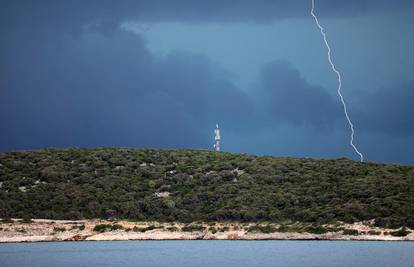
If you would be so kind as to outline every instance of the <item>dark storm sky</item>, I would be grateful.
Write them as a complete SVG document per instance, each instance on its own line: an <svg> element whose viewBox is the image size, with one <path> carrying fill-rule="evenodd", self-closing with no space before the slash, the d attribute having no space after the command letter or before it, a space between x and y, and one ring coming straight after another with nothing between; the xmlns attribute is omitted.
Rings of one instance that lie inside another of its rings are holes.
<svg viewBox="0 0 414 267"><path fill-rule="evenodd" d="M311 1L190 0L162 1L23 1L0 1L0 151L5 151L53 147L99 147L104 146L212 149L214 124L219 123L222 130L222 148L226 151L283 156L328 158L347 157L358 159L349 144L349 130L336 92L337 82L327 60L325 46L310 14ZM414 1L356 0L315 0L317 14L326 30L333 52L333 60L343 76L343 93L356 129L355 143L368 161L378 161L414 164L414 34Z"/></svg>

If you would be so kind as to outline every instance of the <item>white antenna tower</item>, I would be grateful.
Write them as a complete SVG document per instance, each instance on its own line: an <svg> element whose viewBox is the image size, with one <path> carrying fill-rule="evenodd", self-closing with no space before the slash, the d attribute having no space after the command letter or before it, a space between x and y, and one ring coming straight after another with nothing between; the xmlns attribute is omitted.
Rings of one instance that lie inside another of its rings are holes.
<svg viewBox="0 0 414 267"><path fill-rule="evenodd" d="M215 140L214 147L215 151L220 151L220 130L218 124L216 124L216 129L214 130L215 136Z"/></svg>

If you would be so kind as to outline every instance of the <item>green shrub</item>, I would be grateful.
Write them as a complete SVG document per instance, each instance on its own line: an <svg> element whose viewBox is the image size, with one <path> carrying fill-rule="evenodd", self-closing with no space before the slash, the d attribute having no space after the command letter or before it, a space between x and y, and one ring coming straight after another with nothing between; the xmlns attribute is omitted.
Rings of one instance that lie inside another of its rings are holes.
<svg viewBox="0 0 414 267"><path fill-rule="evenodd" d="M204 231L206 228L204 226L200 225L187 225L181 228L181 230L185 232L191 232L200 231Z"/></svg>
<svg viewBox="0 0 414 267"><path fill-rule="evenodd" d="M161 229L165 227L163 226L159 226L151 225L147 227L140 227L134 226L133 229L134 232L144 232L156 229Z"/></svg>
<svg viewBox="0 0 414 267"><path fill-rule="evenodd" d="M66 228L62 227L55 227L53 228L54 232L61 232L66 231Z"/></svg>
<svg viewBox="0 0 414 267"><path fill-rule="evenodd" d="M178 231L178 228L174 226L170 226L172 227L167 227L167 230L171 232L175 232Z"/></svg>
<svg viewBox="0 0 414 267"><path fill-rule="evenodd" d="M101 233L106 231L110 229L111 229L111 225L109 224L97 224L93 229L93 231L97 232L101 232Z"/></svg>
<svg viewBox="0 0 414 267"><path fill-rule="evenodd" d="M119 224L118 224L113 224L110 229L112 230L110 231L121 230L125 228L121 225Z"/></svg>
<svg viewBox="0 0 414 267"><path fill-rule="evenodd" d="M101 232L110 231L121 230L125 228L122 225L118 224L97 224L93 229L93 231L97 232Z"/></svg>
<svg viewBox="0 0 414 267"><path fill-rule="evenodd" d="M81 230L81 231L85 229L85 225L76 225L71 228L72 229L74 230L75 229Z"/></svg>
<svg viewBox="0 0 414 267"><path fill-rule="evenodd" d="M380 235L381 233L382 232L371 230L367 232L369 233L367 234L372 235Z"/></svg>
<svg viewBox="0 0 414 267"><path fill-rule="evenodd" d="M305 231L306 232L316 234L323 234L329 232L329 229L326 228L322 226L309 226L304 229Z"/></svg>
<svg viewBox="0 0 414 267"><path fill-rule="evenodd" d="M135 226L134 226L132 230L135 232L145 232L146 230L145 229L147 228L143 228Z"/></svg>
<svg viewBox="0 0 414 267"><path fill-rule="evenodd" d="M148 183L149 188L153 189L154 188L156 187L156 181L154 180L149 180Z"/></svg>
<svg viewBox="0 0 414 267"><path fill-rule="evenodd" d="M343 231L343 235L355 235L353 236L359 235L359 231L355 229L344 229Z"/></svg>
<svg viewBox="0 0 414 267"><path fill-rule="evenodd" d="M217 233L218 231L215 227L211 226L211 228L210 226L208 230L213 234Z"/></svg>
<svg viewBox="0 0 414 267"><path fill-rule="evenodd" d="M229 231L230 228L228 226L224 226L224 227L219 228L218 231L223 232Z"/></svg>
<svg viewBox="0 0 414 267"><path fill-rule="evenodd" d="M406 236L411 233L411 231L407 230L407 228L406 227L402 227L400 230L394 231L389 234L393 235L391 236L402 237Z"/></svg>

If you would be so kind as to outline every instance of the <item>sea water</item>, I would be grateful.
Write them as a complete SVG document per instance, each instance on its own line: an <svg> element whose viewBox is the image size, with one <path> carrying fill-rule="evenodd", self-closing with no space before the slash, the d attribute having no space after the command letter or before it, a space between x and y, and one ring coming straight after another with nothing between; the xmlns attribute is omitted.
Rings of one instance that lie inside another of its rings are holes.
<svg viewBox="0 0 414 267"><path fill-rule="evenodd" d="M217 241L200 240L196 241L128 241L66 242L24 243L0 244L0 266L170 266L289 266L348 266L382 267L389 266L410 267L414 266L414 242L340 241Z"/></svg>

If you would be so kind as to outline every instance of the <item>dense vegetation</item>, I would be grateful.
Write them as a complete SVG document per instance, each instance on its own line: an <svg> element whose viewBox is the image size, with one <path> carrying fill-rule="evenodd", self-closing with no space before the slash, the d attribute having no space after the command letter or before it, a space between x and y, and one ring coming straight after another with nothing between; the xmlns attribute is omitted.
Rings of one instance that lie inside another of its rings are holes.
<svg viewBox="0 0 414 267"><path fill-rule="evenodd" d="M192 222L197 221L236 221L249 222L266 221L271 222L298 221L318 224L339 221L350 222L375 219L375 225L393 227L414 227L414 167L356 162L347 159L325 160L267 157L191 150L173 150L175 151L102 148L98 149L51 149L36 151L0 153L0 217L68 219L95 218Z"/></svg>

